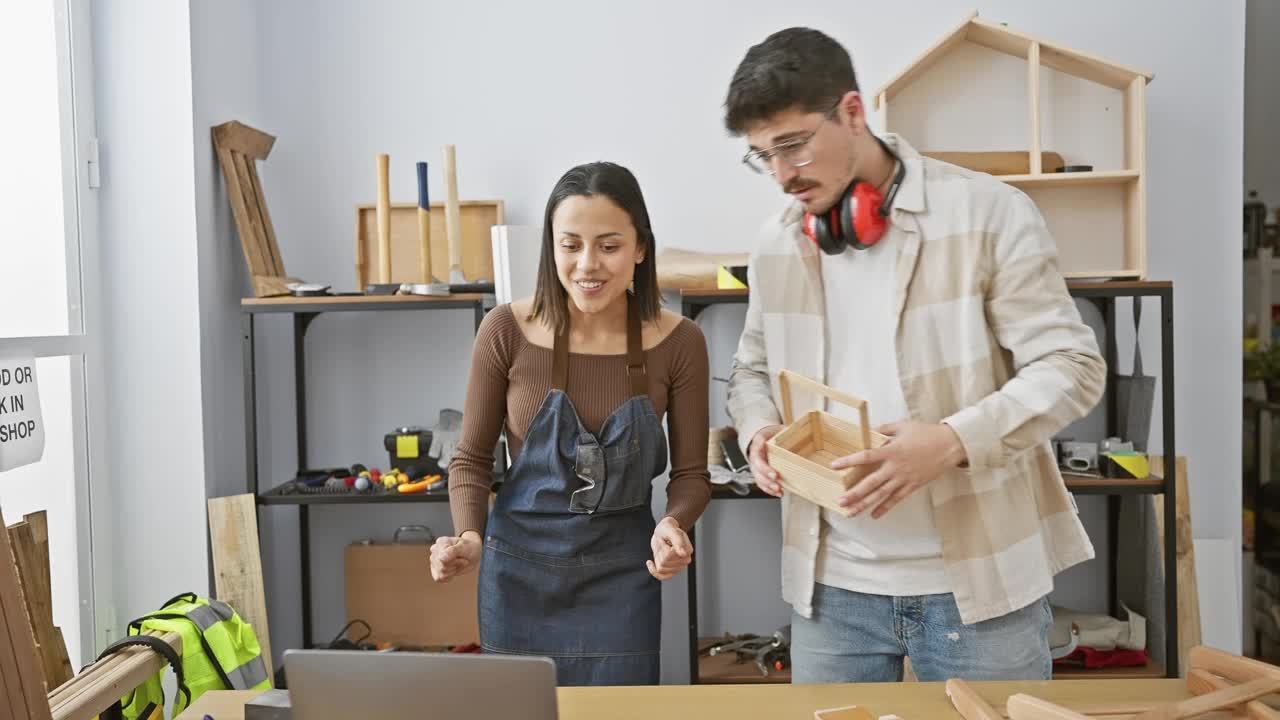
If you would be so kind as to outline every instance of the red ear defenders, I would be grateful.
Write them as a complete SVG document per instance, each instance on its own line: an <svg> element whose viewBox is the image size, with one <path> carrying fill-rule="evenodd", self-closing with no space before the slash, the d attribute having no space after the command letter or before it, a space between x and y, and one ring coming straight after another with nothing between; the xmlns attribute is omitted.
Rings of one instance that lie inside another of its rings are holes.
<svg viewBox="0 0 1280 720"><path fill-rule="evenodd" d="M882 196L876 187L870 183L855 178L828 212L816 215L805 213L803 229L806 235L827 254L834 255L842 253L847 246L860 250L870 248L882 237L888 225L887 216L905 175L905 166L881 139L877 138L882 147L894 158L896 166L895 175L887 193Z"/></svg>

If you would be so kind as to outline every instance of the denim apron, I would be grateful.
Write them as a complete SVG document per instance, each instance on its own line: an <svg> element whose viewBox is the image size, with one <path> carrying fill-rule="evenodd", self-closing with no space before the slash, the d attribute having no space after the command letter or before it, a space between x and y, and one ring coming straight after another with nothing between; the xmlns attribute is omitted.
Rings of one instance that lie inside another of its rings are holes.
<svg viewBox="0 0 1280 720"><path fill-rule="evenodd" d="M667 440L648 393L638 306L629 300L627 338L627 368L632 396L611 414L596 435L585 429L565 390L569 361L567 330L555 338L552 387L528 428L522 449L499 490L488 521L478 586L480 639L484 652L548 656L555 661L559 686L658 684L661 616L661 585L646 569L655 522L650 507L653 479L667 467Z"/></svg>

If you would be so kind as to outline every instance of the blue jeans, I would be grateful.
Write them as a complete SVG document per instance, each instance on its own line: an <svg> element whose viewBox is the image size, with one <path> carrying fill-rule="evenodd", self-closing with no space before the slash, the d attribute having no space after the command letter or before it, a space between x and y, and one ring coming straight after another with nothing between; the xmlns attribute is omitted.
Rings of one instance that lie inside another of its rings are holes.
<svg viewBox="0 0 1280 720"><path fill-rule="evenodd" d="M792 612L792 683L897 682L903 679L903 656L910 656L915 675L922 681L944 681L950 678L973 680L1049 680L1053 669L1048 639L1053 620L1047 597L1004 616L970 625L963 624L952 594L894 597L859 593L815 583L811 619Z"/></svg>

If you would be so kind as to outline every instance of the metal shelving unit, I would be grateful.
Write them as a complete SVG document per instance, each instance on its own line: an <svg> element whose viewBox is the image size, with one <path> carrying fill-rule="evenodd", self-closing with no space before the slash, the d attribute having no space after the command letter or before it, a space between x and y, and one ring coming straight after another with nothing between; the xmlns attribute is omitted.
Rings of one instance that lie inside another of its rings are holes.
<svg viewBox="0 0 1280 720"><path fill-rule="evenodd" d="M256 496L258 505L294 505L298 507L301 574L301 608L304 647L310 647L312 642L310 547L310 506L315 505L348 505L418 503L448 503L448 493L392 495L374 492L336 495L283 493L280 485L264 493L259 484L257 425L256 339L255 320L260 314L288 315L292 317L293 340L297 469L308 468L305 359L307 330L314 319L322 313L350 312L420 311L454 309L473 309L476 330L485 316L485 294L459 294L445 297L423 296L329 296L298 298L250 298L241 301L246 443L246 491Z"/></svg>
<svg viewBox="0 0 1280 720"><path fill-rule="evenodd" d="M1116 367L1116 299L1132 298L1136 303L1147 297L1159 298L1160 305L1161 349L1162 430L1165 468L1176 468L1174 407L1173 320L1173 286L1169 281L1071 281L1067 286L1072 297L1089 300L1099 307L1105 322L1104 353L1108 369L1107 389L1104 397L1108 435L1118 425L1115 387ZM1165 494L1163 531L1165 548L1176 548L1176 475L1166 471L1167 477L1152 476L1143 480L1083 477L1063 473L1067 488L1074 494L1107 496L1108 500L1108 531L1113 541L1119 534L1120 497L1127 495ZM1154 663L1143 668L1057 672L1056 677L1120 678L1179 677L1179 652L1177 619L1176 552L1164 552L1165 662L1163 669ZM690 684L759 682L759 679L728 675L712 668L713 673L704 680L700 666L696 559L687 569ZM698 290L685 292L681 296L682 315L694 320L707 307L719 304L746 304L749 296L749 290ZM1117 579L1117 543L1112 541L1109 561L1110 603L1115 612ZM744 497L717 487L712 500L776 499L754 488ZM690 539L696 544L696 525Z"/></svg>

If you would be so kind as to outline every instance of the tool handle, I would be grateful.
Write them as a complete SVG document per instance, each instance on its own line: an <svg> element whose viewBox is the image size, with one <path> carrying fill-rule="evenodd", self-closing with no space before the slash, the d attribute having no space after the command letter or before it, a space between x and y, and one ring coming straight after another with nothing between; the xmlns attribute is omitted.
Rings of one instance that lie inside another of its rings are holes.
<svg viewBox="0 0 1280 720"><path fill-rule="evenodd" d="M446 195L445 201L446 221L446 233L448 241L451 276L462 271L462 256L460 218L456 166L456 152L455 145L444 145L443 158L443 166Z"/></svg>
<svg viewBox="0 0 1280 720"><path fill-rule="evenodd" d="M421 209L429 210L430 206L428 189L429 185L428 167L428 163L424 161L420 161L416 163L417 184L418 190L418 207Z"/></svg>
<svg viewBox="0 0 1280 720"><path fill-rule="evenodd" d="M390 221L389 174L389 154L379 154L376 159L377 175L377 220L379 244L379 283L391 283Z"/></svg>
<svg viewBox="0 0 1280 720"><path fill-rule="evenodd" d="M430 207L428 187L428 162L418 161L416 166L418 189L418 229L419 251L420 255L419 282L430 285L433 281L430 252Z"/></svg>
<svg viewBox="0 0 1280 720"><path fill-rule="evenodd" d="M779 372L779 378L783 407L783 423L789 425L794 421L791 394L791 382L813 392L851 407L859 412L861 438L864 449L871 449L871 445L868 410L866 401L855 396L838 391L797 373L784 369Z"/></svg>

